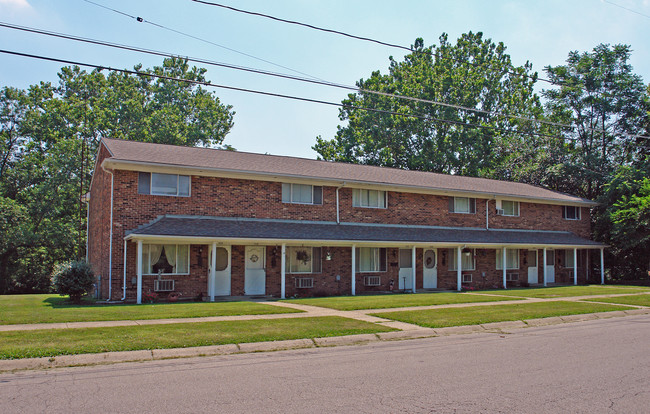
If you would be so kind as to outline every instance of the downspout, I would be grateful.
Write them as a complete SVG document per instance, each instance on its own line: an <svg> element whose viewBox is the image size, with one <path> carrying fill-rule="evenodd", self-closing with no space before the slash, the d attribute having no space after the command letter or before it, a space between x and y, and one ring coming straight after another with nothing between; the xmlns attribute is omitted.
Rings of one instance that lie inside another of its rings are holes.
<svg viewBox="0 0 650 414"><path fill-rule="evenodd" d="M112 253L113 231L113 213L114 179L114 174L103 167L102 168L104 171L111 175L111 190L110 213L110 220L109 243L109 272L108 295L107 302L111 301L112 293Z"/></svg>
<svg viewBox="0 0 650 414"><path fill-rule="evenodd" d="M123 289L123 295L121 299L119 300L124 301L126 298L126 269L127 249L127 242L128 241L124 240L124 248L123 269L123 286L122 291Z"/></svg>
<svg viewBox="0 0 650 414"><path fill-rule="evenodd" d="M486 230L489 230L489 203L490 199L487 199L486 202Z"/></svg>

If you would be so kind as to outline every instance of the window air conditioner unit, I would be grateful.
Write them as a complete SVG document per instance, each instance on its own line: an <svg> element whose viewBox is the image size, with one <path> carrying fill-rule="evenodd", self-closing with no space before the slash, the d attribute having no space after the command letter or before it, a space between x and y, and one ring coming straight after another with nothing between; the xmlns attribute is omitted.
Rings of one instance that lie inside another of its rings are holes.
<svg viewBox="0 0 650 414"><path fill-rule="evenodd" d="M497 209L496 212L497 210L497 215L504 215L504 210L502 209Z"/></svg>

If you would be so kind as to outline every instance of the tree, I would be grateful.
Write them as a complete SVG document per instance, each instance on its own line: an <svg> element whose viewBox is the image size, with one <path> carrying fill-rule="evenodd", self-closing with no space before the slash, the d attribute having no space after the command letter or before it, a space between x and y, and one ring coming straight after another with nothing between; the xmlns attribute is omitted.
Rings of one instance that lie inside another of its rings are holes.
<svg viewBox="0 0 650 414"><path fill-rule="evenodd" d="M563 171L574 183L570 191L594 200L601 194L603 186L613 175L619 166L626 165L641 156L639 142L633 135L642 133L649 105L648 97L641 77L633 73L628 62L631 50L629 46L600 44L590 52L571 51L565 65L544 68L550 79L561 87L542 91L546 101L546 108L551 119L573 126L560 132L563 136L567 151L566 159L557 160Z"/></svg>
<svg viewBox="0 0 650 414"><path fill-rule="evenodd" d="M60 264L56 267L52 275L52 283L57 293L61 295L69 295L72 302L77 304L81 302L82 296L91 293L94 287L95 277L91 267L84 261L74 261Z"/></svg>
<svg viewBox="0 0 650 414"><path fill-rule="evenodd" d="M9 227L0 229L0 238L6 239L10 230L19 229L22 236L6 246L0 243L0 267L0 293L45 290L49 285L49 277L55 265L75 258L84 258L86 208L79 200L89 189L97 146L101 137L106 137L192 146L219 146L232 127L234 113L231 106L222 104L216 95L190 81L205 82L205 69L190 67L183 58L165 59L162 66L146 69L136 65L137 75L97 70L88 72L77 67L65 67L59 72L59 85L42 82L25 90L3 87L0 94L0 201L19 213ZM148 74L184 79L180 81L153 77Z"/></svg>
<svg viewBox="0 0 650 414"><path fill-rule="evenodd" d="M313 148L323 159L420 170L469 175L488 175L508 154L507 148L515 141L524 142L538 127L528 122L494 115L494 111L536 117L542 114L541 105L533 90L536 77L529 62L519 68L513 65L503 43L496 44L479 33L469 33L461 36L453 46L445 33L441 36L439 46L425 47L422 39L417 39L411 52L401 63L390 57L389 74L382 75L379 71L373 72L367 80L362 79L356 83L362 91L348 95L339 114L340 121L347 121L347 125L339 127L334 139L328 140L318 137ZM374 94L362 90L407 96L477 109L485 112L470 111L450 107ZM400 115L372 112L360 108L394 112Z"/></svg>

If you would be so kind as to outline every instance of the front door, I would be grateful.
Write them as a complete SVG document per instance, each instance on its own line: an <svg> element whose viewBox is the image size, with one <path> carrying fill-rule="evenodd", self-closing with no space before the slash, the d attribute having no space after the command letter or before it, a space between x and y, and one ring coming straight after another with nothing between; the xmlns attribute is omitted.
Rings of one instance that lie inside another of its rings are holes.
<svg viewBox="0 0 650 414"><path fill-rule="evenodd" d="M423 288L428 289L437 289L437 249L425 249L423 257Z"/></svg>
<svg viewBox="0 0 650 414"><path fill-rule="evenodd" d="M528 270L528 284L535 284L539 283L538 280L538 266L537 262L538 254L537 250L528 250L527 256Z"/></svg>
<svg viewBox="0 0 650 414"><path fill-rule="evenodd" d="M210 296L227 296L231 295L231 250L230 246L218 246L216 249L216 264L214 281L212 278L212 247L210 247L208 259L209 263L209 282L208 291Z"/></svg>
<svg viewBox="0 0 650 414"><path fill-rule="evenodd" d="M553 250L547 250L546 270L547 276L547 280L546 278L547 283L554 283L555 281L555 251Z"/></svg>
<svg viewBox="0 0 650 414"><path fill-rule="evenodd" d="M412 290L413 286L412 249L399 249L400 256L399 265L399 282L398 282L400 290Z"/></svg>
<svg viewBox="0 0 650 414"><path fill-rule="evenodd" d="M245 295L265 295L266 291L265 282L266 278L265 269L265 246L245 246Z"/></svg>

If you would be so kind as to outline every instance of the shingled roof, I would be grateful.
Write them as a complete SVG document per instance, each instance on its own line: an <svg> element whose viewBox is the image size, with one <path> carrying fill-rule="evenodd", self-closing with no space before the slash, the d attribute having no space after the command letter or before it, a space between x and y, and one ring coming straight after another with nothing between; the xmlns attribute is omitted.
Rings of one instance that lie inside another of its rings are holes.
<svg viewBox="0 0 650 414"><path fill-rule="evenodd" d="M380 185L449 193L476 193L487 197L498 196L591 206L598 204L590 200L527 184L472 177L396 169L392 168L324 161L294 157L261 154L205 148L167 145L112 139L101 140L112 155L106 160L111 168L119 168L120 164L139 164L175 167L263 176L310 179L340 183L364 185Z"/></svg>
<svg viewBox="0 0 650 414"><path fill-rule="evenodd" d="M578 236L571 232L549 231L495 230L469 228L455 228L428 226L386 225L351 223L319 222L267 219L168 215L159 217L153 221L128 232L127 238L142 236L161 237L239 239L245 240L308 241L326 242L369 243L380 242L413 243L485 245L519 245L576 246L596 248L605 245Z"/></svg>

